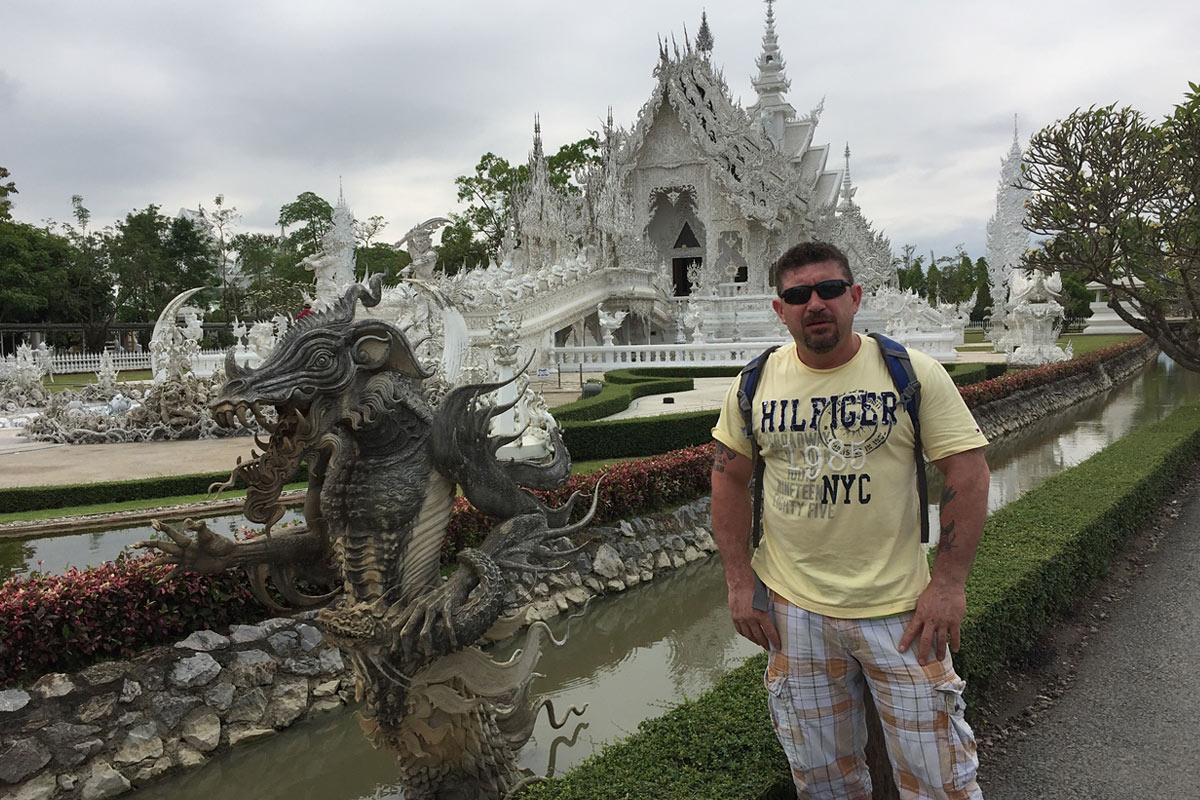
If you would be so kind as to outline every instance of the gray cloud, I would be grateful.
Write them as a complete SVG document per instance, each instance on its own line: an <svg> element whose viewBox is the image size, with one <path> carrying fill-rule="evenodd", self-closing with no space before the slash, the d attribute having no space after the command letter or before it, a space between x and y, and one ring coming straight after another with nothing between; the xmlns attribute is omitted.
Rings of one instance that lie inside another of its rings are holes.
<svg viewBox="0 0 1200 800"><path fill-rule="evenodd" d="M20 219L69 218L71 193L82 193L100 225L153 202L172 212L222 194L240 209L246 229L271 229L281 205L308 189L334 198L340 178L358 215L383 214L396 230L455 206L453 178L469 171L486 150L520 162L530 149L533 116L539 113L548 149L578 139L600 125L610 105L618 123L629 127L652 88L659 36L682 43L684 26L693 36L704 7L716 38L715 57L736 96L751 103L750 78L761 43L764 7L741 0L612 0L603 8L543 0L428 4L295 2L163 4L137 0L86 5L47 0L5 5L6 65L0 75L1 163L10 169L20 191L14 211ZM1020 113L1020 140L1079 106L1120 101L1159 117L1181 98L1195 67L1193 35L1200 26L1200 10L1185 0L1166 0L1135 16L1114 0L1079 6L1028 1L982 6L938 0L815 5L784 0L776 3L777 30L792 82L790 100L802 114L826 98L816 141L830 143L830 166L839 167L848 141L859 203L897 248L904 243L948 253L961 241L972 254L983 252L984 226L993 209L1000 161L1012 141L1012 113Z"/></svg>

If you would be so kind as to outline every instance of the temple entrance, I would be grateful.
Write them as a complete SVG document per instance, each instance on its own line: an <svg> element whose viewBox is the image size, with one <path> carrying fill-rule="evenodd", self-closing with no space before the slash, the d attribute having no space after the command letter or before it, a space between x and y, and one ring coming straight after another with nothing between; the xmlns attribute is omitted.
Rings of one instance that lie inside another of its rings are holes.
<svg viewBox="0 0 1200 800"><path fill-rule="evenodd" d="M670 264L670 277L674 297L689 297L696 288L688 276L688 270L702 267L706 254L706 230L696 212L697 203L695 188L690 186L657 188L651 194L651 216L647 229L647 236L665 261Z"/></svg>
<svg viewBox="0 0 1200 800"><path fill-rule="evenodd" d="M697 257L677 257L672 260L672 275L673 297L686 297L691 295L693 287L688 275L688 269L693 266L698 268L702 264L702 259Z"/></svg>

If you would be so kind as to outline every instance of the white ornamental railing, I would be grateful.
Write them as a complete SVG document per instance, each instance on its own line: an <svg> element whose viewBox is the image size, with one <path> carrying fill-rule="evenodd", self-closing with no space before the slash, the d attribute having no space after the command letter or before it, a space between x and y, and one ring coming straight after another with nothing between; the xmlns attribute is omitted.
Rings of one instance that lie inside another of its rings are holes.
<svg viewBox="0 0 1200 800"><path fill-rule="evenodd" d="M678 344L664 344L557 347L551 350L552 363L564 367L581 367L597 371L632 366L704 364L714 366L742 366L773 344L782 344L783 341L748 340L739 342L713 342Z"/></svg>
<svg viewBox="0 0 1200 800"><path fill-rule="evenodd" d="M57 353L52 356L52 374L73 374L97 372L101 369L102 353ZM108 356L117 371L147 370L151 369L151 358L149 352L110 352ZM210 374L214 365L225 362L225 349L202 349L195 360L194 366L205 374ZM15 356L7 356L0 365L0 374L5 374L15 363Z"/></svg>
<svg viewBox="0 0 1200 800"><path fill-rule="evenodd" d="M63 374L97 372L101 369L102 353L67 353L61 354L55 353L52 358L52 369L55 374ZM135 353L123 352L121 353L108 353L114 368L119 371L138 370L150 369L150 354L146 352Z"/></svg>

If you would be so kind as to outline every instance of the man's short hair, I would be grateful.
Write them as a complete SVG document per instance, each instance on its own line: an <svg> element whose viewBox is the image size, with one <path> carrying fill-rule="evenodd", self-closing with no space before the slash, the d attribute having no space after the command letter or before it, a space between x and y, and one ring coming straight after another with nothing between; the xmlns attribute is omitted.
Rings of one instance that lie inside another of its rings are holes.
<svg viewBox="0 0 1200 800"><path fill-rule="evenodd" d="M831 261L836 262L841 268L847 281L853 284L854 280L847 256L838 248L830 243L814 241L808 241L793 246L786 251L772 264L769 274L770 281L777 294L781 289L781 279L786 272L813 264Z"/></svg>

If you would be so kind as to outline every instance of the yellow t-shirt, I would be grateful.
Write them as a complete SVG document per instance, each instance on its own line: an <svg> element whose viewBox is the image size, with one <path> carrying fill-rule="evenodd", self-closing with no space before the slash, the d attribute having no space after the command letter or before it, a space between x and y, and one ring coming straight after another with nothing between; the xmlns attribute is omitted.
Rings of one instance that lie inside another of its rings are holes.
<svg viewBox="0 0 1200 800"><path fill-rule="evenodd" d="M930 577L920 538L912 426L875 340L861 336L861 348L849 362L829 371L810 368L800 360L794 346L780 347L767 360L752 407L756 436L765 460L763 538L753 557L752 567L765 584L794 604L809 611L839 618L865 618L911 611ZM932 461L988 444L945 369L928 355L908 350L921 390L922 445L927 459ZM753 457L753 444L744 434L735 380L728 393L712 437L744 456Z"/></svg>

